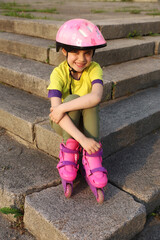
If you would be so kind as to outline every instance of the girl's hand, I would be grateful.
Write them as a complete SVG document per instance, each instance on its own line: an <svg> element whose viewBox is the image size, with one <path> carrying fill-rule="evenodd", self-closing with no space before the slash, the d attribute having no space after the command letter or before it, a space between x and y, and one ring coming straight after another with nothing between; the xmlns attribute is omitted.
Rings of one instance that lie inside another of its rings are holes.
<svg viewBox="0 0 160 240"><path fill-rule="evenodd" d="M49 115L50 119L54 122L58 124L62 118L63 118L65 113L63 113L63 111L61 109L60 105L53 107L50 108L50 112L51 112Z"/></svg>
<svg viewBox="0 0 160 240"><path fill-rule="evenodd" d="M93 139L91 138L89 138L85 137L82 141L81 143L80 141L81 146L86 150L88 154L92 154L98 151L101 147L101 145Z"/></svg>

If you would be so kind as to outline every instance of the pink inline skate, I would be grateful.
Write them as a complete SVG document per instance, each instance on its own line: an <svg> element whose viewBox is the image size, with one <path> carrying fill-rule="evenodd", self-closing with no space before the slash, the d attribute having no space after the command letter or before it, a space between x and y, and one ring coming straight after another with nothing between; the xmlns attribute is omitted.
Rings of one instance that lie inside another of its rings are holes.
<svg viewBox="0 0 160 240"><path fill-rule="evenodd" d="M64 189L65 196L66 198L70 198L71 195L73 190L73 182L75 179L77 175L77 172L79 168L78 162L79 158L79 143L75 140L70 138L70 139L67 140L66 145L63 143L60 144L60 152L59 156L60 160L57 166L60 176L62 180L62 184Z"/></svg>
<svg viewBox="0 0 160 240"><path fill-rule="evenodd" d="M99 151L93 154L88 154L84 149L83 152L83 157L82 161L83 167L84 168L83 173L87 182L90 187L90 188L96 197L98 203L103 203L104 199L104 194L103 187L105 187L106 186L108 181L107 174L107 170L103 167L102 166L102 147Z"/></svg>

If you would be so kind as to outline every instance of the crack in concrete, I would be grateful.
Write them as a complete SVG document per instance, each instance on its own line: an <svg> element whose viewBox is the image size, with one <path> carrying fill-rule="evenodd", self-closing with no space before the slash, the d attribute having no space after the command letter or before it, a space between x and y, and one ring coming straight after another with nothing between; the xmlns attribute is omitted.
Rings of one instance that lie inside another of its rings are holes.
<svg viewBox="0 0 160 240"><path fill-rule="evenodd" d="M34 187L32 188L27 190L25 194L25 196L31 195L31 194L43 191L44 190L52 187L56 187L60 185L61 184L61 180L59 179L57 180L53 180L55 181L42 185L44 186Z"/></svg>
<svg viewBox="0 0 160 240"><path fill-rule="evenodd" d="M33 145L34 143L37 147L36 138L36 129L35 131L36 124L38 124L46 122L48 119L48 117L43 118L39 119L41 118L37 118L34 122L32 126L32 133Z"/></svg>

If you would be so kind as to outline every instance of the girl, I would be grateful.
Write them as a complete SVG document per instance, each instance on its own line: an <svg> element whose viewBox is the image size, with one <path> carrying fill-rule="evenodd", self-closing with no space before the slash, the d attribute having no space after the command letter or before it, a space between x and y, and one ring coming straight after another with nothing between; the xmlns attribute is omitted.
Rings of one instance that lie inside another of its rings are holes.
<svg viewBox="0 0 160 240"><path fill-rule="evenodd" d="M80 144L83 149L83 157L82 161L85 172L86 179L95 195L98 202L103 202L104 196L102 189L107 183L107 172L102 166L102 148L99 142L99 128L98 105L101 101L103 93L102 69L97 63L92 61L92 58L96 49L106 46L106 42L99 30L94 24L84 19L72 19L63 24L58 31L56 38L56 46L57 52L61 48L66 60L53 70L50 79L49 91L48 96L51 100L50 118L52 127L63 137L63 142L60 146L60 160L57 166L63 184L65 195L67 198L71 196L73 183L77 175L79 154Z"/></svg>

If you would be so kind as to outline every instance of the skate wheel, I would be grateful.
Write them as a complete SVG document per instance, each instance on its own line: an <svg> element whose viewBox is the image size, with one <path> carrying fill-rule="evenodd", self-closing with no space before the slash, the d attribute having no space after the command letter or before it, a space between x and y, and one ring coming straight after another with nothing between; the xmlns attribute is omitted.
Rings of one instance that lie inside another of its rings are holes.
<svg viewBox="0 0 160 240"><path fill-rule="evenodd" d="M104 202L104 194L102 190L101 189L97 189L97 195L98 193L97 202L101 204Z"/></svg>
<svg viewBox="0 0 160 240"><path fill-rule="evenodd" d="M72 193L72 188L71 184L67 184L66 187L65 196L66 198L70 198Z"/></svg>

